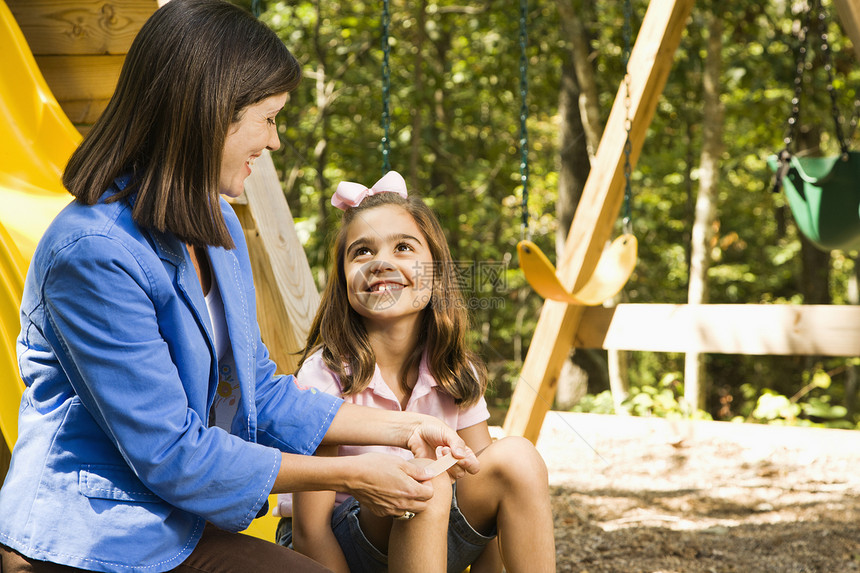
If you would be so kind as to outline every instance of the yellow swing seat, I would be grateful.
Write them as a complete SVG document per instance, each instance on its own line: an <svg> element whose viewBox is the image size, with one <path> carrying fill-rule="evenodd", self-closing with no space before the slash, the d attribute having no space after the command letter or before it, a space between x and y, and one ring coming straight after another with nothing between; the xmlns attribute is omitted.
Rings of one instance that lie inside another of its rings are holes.
<svg viewBox="0 0 860 573"><path fill-rule="evenodd" d="M603 253L594 271L584 286L575 292L570 292L562 283L556 273L556 269L546 256L533 242L526 240L520 241L517 246L520 265L529 284L543 298L576 305L593 306L599 305L616 295L628 281L637 263L638 241L634 235L627 233L615 239Z"/></svg>

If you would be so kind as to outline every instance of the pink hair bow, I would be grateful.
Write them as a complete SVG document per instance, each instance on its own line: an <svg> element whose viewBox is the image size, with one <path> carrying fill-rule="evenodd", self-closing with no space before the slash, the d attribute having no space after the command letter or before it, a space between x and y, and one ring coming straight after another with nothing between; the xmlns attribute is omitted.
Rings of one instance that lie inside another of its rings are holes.
<svg viewBox="0 0 860 573"><path fill-rule="evenodd" d="M361 184L347 181L340 182L331 200L332 205L342 210L350 208L357 207L367 197L386 192L393 192L398 194L404 198L408 196L405 180L397 171L389 171L370 188L368 188Z"/></svg>

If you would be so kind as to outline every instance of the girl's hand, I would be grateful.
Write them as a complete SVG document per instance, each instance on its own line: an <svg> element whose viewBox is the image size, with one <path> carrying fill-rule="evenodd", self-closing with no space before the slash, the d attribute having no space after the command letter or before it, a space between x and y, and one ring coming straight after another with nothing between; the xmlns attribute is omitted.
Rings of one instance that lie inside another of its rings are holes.
<svg viewBox="0 0 860 573"><path fill-rule="evenodd" d="M426 509L428 500L433 496L433 488L431 484L421 482L425 479L423 469L417 465L393 455L376 453L368 453L341 459L350 461L354 466L347 483L347 491L374 514L381 517L400 517L407 510L417 514Z"/></svg>
<svg viewBox="0 0 860 573"><path fill-rule="evenodd" d="M407 439L407 447L412 451L416 458L422 458L436 459L450 452L459 460L448 472L452 478L457 479L465 476L467 472L473 474L477 473L479 469L479 462L475 455L458 434L445 424L435 417L420 415ZM422 479L430 479L435 476L428 475Z"/></svg>

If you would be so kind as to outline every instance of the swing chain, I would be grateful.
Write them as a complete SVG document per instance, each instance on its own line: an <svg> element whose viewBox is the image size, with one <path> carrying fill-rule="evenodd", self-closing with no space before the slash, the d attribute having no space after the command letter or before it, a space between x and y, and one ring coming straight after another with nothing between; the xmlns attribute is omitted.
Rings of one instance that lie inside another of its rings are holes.
<svg viewBox="0 0 860 573"><path fill-rule="evenodd" d="M858 119L860 119L860 93L859 95L855 89L854 106L854 112L848 126L849 126L849 136L847 139L851 140L855 137L858 124Z"/></svg>
<svg viewBox="0 0 860 573"><path fill-rule="evenodd" d="M832 56L828 40L827 24L825 11L821 10L819 5L818 15L821 43L821 48L824 62L824 66L828 79L827 90L830 96L831 102L831 111L834 121L835 129L843 160L847 159L849 149L843 133L841 119L839 111L836 92L834 84L832 60Z"/></svg>
<svg viewBox="0 0 860 573"><path fill-rule="evenodd" d="M390 13L389 4L390 0L383 0L382 23L382 49L383 53L382 72L382 120L383 136L381 141L382 145L383 175L390 170L390 66L389 62L390 58Z"/></svg>
<svg viewBox="0 0 860 573"><path fill-rule="evenodd" d="M837 138L843 158L847 157L848 151L848 145L842 129L842 124L838 108L836 91L834 85L832 58L828 40L826 14L821 8L819 0L811 0L800 30L794 82L794 94L792 100L792 111L788 121L787 132L784 140L785 148L780 152L779 157L781 165L778 175L786 168L791 155L790 147L794 140L800 121L800 104L803 88L803 77L807 62L809 35L813 13L817 19L820 32L821 48L823 61L828 80L827 87L831 102L831 112L833 117ZM780 176L777 181L782 181Z"/></svg>
<svg viewBox="0 0 860 573"><path fill-rule="evenodd" d="M632 169L631 160L632 146L631 137L632 119L630 115L632 105L631 100L631 76L629 70L629 61L631 53L631 36L632 4L631 0L625 0L624 9L623 37L624 41L623 59L625 94L624 98L625 112L625 123L626 139L624 147L624 154L625 158L624 167L625 186L622 223L624 234L632 234L632 217L631 200L632 190L631 179Z"/></svg>
<svg viewBox="0 0 860 573"><path fill-rule="evenodd" d="M804 15L799 35L799 44L797 50L794 83L794 92L791 102L792 107L790 116L787 123L786 134L783 139L784 147L778 154L779 166L776 174L773 192L777 193L781 190L782 180L788 171L791 154L790 148L794 138L796 129L800 119L800 101L802 93L803 73L806 65L807 41L811 9L811 7Z"/></svg>
<svg viewBox="0 0 860 573"><path fill-rule="evenodd" d="M251 5L251 11L254 16L259 19L262 12L261 0L252 0Z"/></svg>
<svg viewBox="0 0 860 573"><path fill-rule="evenodd" d="M520 54L519 64L521 105L520 110L520 132L519 141L521 154L520 165L520 179L522 186L521 209L521 238L531 238L531 233L529 225L528 198L529 190L528 186L529 178L528 152L529 148L527 123L528 115L527 97L528 93L528 77L527 73L528 67L527 51L528 35L527 26L528 0L520 0L519 40Z"/></svg>

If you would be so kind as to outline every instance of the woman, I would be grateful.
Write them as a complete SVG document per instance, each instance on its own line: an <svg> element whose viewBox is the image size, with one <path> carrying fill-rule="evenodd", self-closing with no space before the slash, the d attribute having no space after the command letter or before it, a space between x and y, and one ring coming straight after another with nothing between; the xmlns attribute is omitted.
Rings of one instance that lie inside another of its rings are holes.
<svg viewBox="0 0 860 573"><path fill-rule="evenodd" d="M220 195L238 196L257 156L279 146L274 118L300 79L299 64L273 33L246 12L219 0L174 0L151 16L130 48L112 101L67 165L63 183L77 199L49 226L32 259L21 304L22 328L18 341L19 364L26 387L19 416L19 436L0 498L0 563L3 571L299 571L323 570L317 564L285 548L237 534L263 511L269 493L327 489L349 492L381 516L407 516L425 510L433 490L419 467L385 454L328 459L311 455L319 444L380 444L410 448L417 456L434 457L435 448L452 449L460 463L454 474L477 471L478 460L450 428L427 416L368 411L319 392L299 388L291 377L278 376L259 335L249 258L238 219ZM224 388L232 392L235 399L214 401Z"/></svg>

